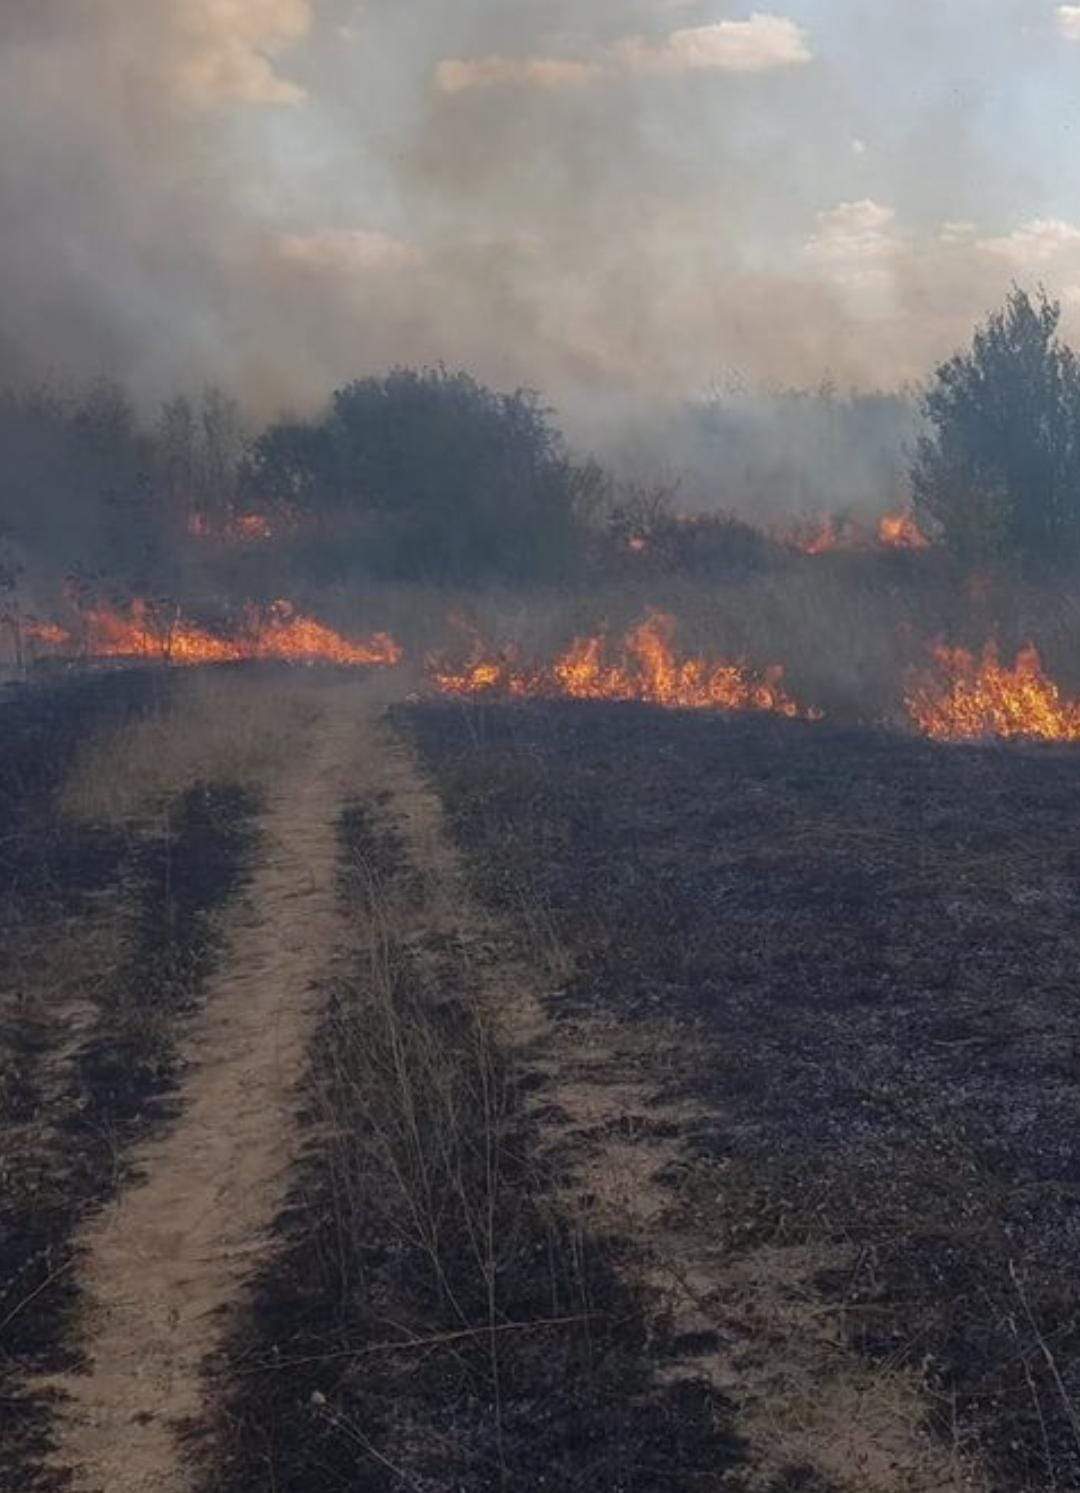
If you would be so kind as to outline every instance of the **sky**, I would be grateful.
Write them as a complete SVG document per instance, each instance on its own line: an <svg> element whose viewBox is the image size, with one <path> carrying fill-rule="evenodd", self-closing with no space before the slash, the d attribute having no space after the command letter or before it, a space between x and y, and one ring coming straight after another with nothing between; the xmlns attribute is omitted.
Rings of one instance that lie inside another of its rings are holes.
<svg viewBox="0 0 1080 1493"><path fill-rule="evenodd" d="M565 415L692 396L736 373L748 381L892 388L924 377L1003 296L1011 281L1044 285L1064 302L1066 331L1080 335L1080 6L1033 0L777 0L776 10L713 0L138 0L4 0L0 16L0 381L108 373L147 399L217 381L259 414L316 407L341 382L400 362L463 365L499 387L538 386Z"/></svg>

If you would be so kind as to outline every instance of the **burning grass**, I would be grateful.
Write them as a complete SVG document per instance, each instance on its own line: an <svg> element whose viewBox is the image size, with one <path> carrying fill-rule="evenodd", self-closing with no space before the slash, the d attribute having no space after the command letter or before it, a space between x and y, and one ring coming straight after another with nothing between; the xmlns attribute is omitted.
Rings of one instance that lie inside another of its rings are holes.
<svg viewBox="0 0 1080 1493"><path fill-rule="evenodd" d="M973 741L983 739L1080 742L1080 700L1064 699L1058 685L1044 673L1038 650L1030 644L1020 650L1011 668L1000 661L997 645L990 641L979 656L965 649L938 644L933 650L934 667L913 672L905 702L910 718L923 734L937 741Z"/></svg>
<svg viewBox="0 0 1080 1493"><path fill-rule="evenodd" d="M26 623L24 635L42 647L93 658L150 659L185 666L248 661L315 662L346 666L393 666L401 661L401 647L386 633L379 632L362 639L349 639L319 621L298 612L290 602L279 601L266 608L249 606L238 629L228 634L215 633L185 618L177 607L155 606L137 599L125 608L87 607L82 611L78 630L61 629L54 623Z"/></svg>
<svg viewBox="0 0 1080 1493"><path fill-rule="evenodd" d="M489 693L523 697L563 697L585 700L634 700L667 708L768 711L791 717L814 715L789 696L783 685L783 667L776 665L757 671L744 664L680 656L674 645L677 625L673 616L654 611L628 632L621 644L611 649L603 635L577 638L552 664L528 668L517 665L512 654L492 655L477 638L471 662L458 671L433 663L432 676L438 688L448 694L467 695Z"/></svg>

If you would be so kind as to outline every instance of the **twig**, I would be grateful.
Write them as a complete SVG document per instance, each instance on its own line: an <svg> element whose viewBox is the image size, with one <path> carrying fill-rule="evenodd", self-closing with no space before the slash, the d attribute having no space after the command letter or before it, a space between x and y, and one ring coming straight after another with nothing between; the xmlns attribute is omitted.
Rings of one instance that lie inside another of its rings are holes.
<svg viewBox="0 0 1080 1493"><path fill-rule="evenodd" d="M1009 1273L1026 1316L1059 1394L1078 1446L1080 1446L1080 1418L1062 1378L1055 1359L1043 1335L1038 1326L1024 1291L1014 1262L1010 1259L1008 1267Z"/></svg>
<svg viewBox="0 0 1080 1493"><path fill-rule="evenodd" d="M602 1317L607 1314L594 1312L527 1322L484 1325L433 1336L392 1341L355 1349L344 1349L328 1353L292 1358L283 1358L237 1372L241 1377L262 1372L315 1363L328 1362L345 1358L362 1358L382 1353L439 1346L475 1337L487 1336L494 1332L530 1331L579 1323Z"/></svg>
<svg viewBox="0 0 1080 1493"><path fill-rule="evenodd" d="M53 1283L73 1267L75 1260L74 1255L54 1270L32 1291L16 1305L0 1323L0 1334L4 1331L27 1306Z"/></svg>

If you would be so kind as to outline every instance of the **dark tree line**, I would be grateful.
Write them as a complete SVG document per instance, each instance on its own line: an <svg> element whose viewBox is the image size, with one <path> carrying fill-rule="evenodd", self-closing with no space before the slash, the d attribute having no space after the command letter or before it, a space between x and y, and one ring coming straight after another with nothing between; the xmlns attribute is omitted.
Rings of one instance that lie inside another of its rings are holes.
<svg viewBox="0 0 1080 1493"><path fill-rule="evenodd" d="M69 578L69 589L106 588L150 597L171 595L216 553L218 590L252 593L284 584L360 583L369 578L459 584L563 579L579 564L587 519L606 497L607 480L595 463L571 460L550 412L533 392L495 393L469 376L440 369L399 370L346 385L317 419L276 421L253 439L246 437L235 405L214 390L198 401L174 398L145 426L119 388L103 382L75 395L46 389L0 395L0 540L6 535L11 556L3 575L12 578L21 561L39 576ZM247 514L262 515L273 543L225 552L200 541L226 534Z"/></svg>
<svg viewBox="0 0 1080 1493"><path fill-rule="evenodd" d="M76 392L45 388L0 393L0 603L11 614L23 593L43 597L63 581L76 599L106 592L168 602L186 592L235 601L332 584L361 586L370 579L459 585L567 581L592 573L615 574L641 525L630 488L618 493L599 466L571 457L550 412L533 391L496 392L462 371L397 369L343 386L317 418L278 420L251 439L233 402L217 392L171 400L147 423L120 390L105 381ZM938 367L926 391L910 482L920 519L963 563L1014 563L1040 568L1080 563L1080 360L1059 336L1059 303L1018 289L975 333L971 347ZM763 417L768 430L826 431L825 467L846 440L886 452L903 410L894 398L838 399L821 392L778 396ZM769 561L757 536L739 519L687 527L669 516L648 526L654 549L667 568L722 579ZM726 474L752 455L728 406L715 402L695 417L708 434L709 465L721 496ZM245 514L262 515L272 542L262 545L207 545Z"/></svg>

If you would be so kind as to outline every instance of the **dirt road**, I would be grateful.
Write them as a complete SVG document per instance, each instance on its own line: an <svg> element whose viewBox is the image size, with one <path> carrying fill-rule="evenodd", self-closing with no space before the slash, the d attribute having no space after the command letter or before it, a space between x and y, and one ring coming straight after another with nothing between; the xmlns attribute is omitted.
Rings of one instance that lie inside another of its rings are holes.
<svg viewBox="0 0 1080 1493"><path fill-rule="evenodd" d="M223 1314L267 1242L267 1229L282 1201L296 1147L296 1089L318 1005L317 986L332 966L341 933L335 894L335 818L363 754L363 723L373 712L372 698L360 684L319 690L308 741L272 788L261 824L261 841L248 890L234 913L220 965L186 1056L189 1067L173 1129L143 1147L133 1160L144 1178L93 1221L84 1234L89 1372L56 1382L66 1399L55 1466L70 1472L79 1493L164 1493L189 1487L176 1440L176 1429L201 1409L200 1365L219 1337Z"/></svg>

